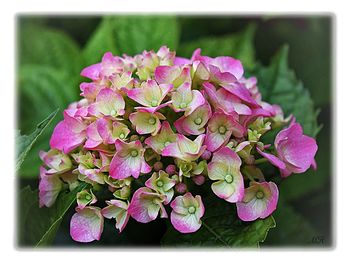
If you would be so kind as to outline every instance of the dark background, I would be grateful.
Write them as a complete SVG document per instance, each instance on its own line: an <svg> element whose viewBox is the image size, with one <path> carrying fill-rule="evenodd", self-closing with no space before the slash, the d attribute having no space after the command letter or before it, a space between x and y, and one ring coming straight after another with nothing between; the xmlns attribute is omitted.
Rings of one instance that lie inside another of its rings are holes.
<svg viewBox="0 0 350 263"><path fill-rule="evenodd" d="M310 171L305 174L295 175L282 182L280 189L280 198L279 206L284 206L285 210L278 208L274 215L278 227L270 231L266 240L261 246L302 246L327 247L332 245L332 186L335 176L332 172L331 162L332 152L332 74L332 17L326 16L237 17L229 16L179 16L178 20L181 30L180 44L195 40L204 37L216 37L239 32L249 24L253 23L257 26L254 40L256 60L267 66L271 58L283 44L289 44L289 66L295 71L297 78L301 80L309 91L317 109L321 109L317 121L324 126L317 137L319 148L317 156L318 168L317 172ZM89 16L73 17L67 16L47 17L19 16L18 21L18 32L27 24L38 24L48 28L63 31L73 39L79 47L83 48L87 41L101 21L101 17L95 16ZM158 245L165 228L165 221L158 220L146 225L139 224L131 220L123 235L117 235L112 222L106 219L104 232L101 241L90 244L99 246L112 245L116 243L127 245ZM71 240L69 234L69 220L74 210L71 210L66 216L59 230L54 244L58 245L81 246ZM31 109L23 108L26 98L21 97L21 83L19 83L19 109L18 126L25 133L30 131L29 126L21 125L31 117L22 113ZM21 177L20 171L19 187L30 185L35 189L38 184L37 175ZM20 43L18 47L18 55L22 52ZM56 123L62 116L56 117ZM32 151L30 155L38 154ZM112 232L116 235L106 235Z"/></svg>

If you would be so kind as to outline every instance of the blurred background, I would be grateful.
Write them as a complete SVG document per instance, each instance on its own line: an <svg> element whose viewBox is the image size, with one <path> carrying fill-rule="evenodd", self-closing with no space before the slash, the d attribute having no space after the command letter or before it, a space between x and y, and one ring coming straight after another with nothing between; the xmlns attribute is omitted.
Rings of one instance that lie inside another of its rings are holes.
<svg viewBox="0 0 350 263"><path fill-rule="evenodd" d="M279 207L274 214L278 227L271 229L262 247L299 246L328 247L332 245L332 184L336 178L331 166L332 152L332 20L332 16L258 16L254 17L222 16L176 16L174 28L169 28L170 38L176 34L169 46L178 50L179 55L190 56L192 52L202 41L211 42L212 46L203 50L203 55L212 55L214 49L220 53L219 39L245 35L250 41L239 46L248 50L244 65L247 74L253 74L256 67L269 65L272 57L285 43L289 46L289 67L294 70L296 76L310 93L315 108L319 109L318 122L323 126L317 136L319 148L317 156L318 170L292 176L281 182ZM60 112L32 149L18 174L19 181L18 188L29 185L35 190L38 185L38 172L40 164L38 153L39 149L48 150L48 142L54 126L62 119L62 110L70 103L79 99L79 83L83 80L79 75L82 68L100 60L105 48L110 47L107 39L101 43L101 39L96 43L104 24L109 23L101 16L34 16L18 15L17 20L17 120L18 127L24 135L30 133L40 121L57 108L60 108ZM107 235L115 232L113 222L105 223L105 230L101 241L91 245L102 246L117 244L158 245L165 228L164 222L155 221L145 226L131 221L123 235ZM69 235L69 220L73 212L72 208L64 219L53 244L76 246L82 245L72 241ZM120 44L126 46L118 50L128 50L127 42L133 35L124 35L125 42ZM91 53L96 45L100 45L99 52ZM148 48L135 44L135 50ZM111 51L116 55L120 55L117 48Z"/></svg>

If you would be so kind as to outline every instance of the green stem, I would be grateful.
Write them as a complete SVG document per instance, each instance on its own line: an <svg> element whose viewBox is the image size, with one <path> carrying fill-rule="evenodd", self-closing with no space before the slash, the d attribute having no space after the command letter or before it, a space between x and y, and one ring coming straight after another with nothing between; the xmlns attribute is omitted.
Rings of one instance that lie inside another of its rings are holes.
<svg viewBox="0 0 350 263"><path fill-rule="evenodd" d="M255 160L254 164L259 164L264 163L269 161L265 158L261 158L256 160Z"/></svg>
<svg viewBox="0 0 350 263"><path fill-rule="evenodd" d="M230 246L226 241L221 238L219 234L218 234L210 227L203 221L202 220L202 225L211 233L226 246L229 247L230 247Z"/></svg>
<svg viewBox="0 0 350 263"><path fill-rule="evenodd" d="M253 176L248 172L245 166L244 166L241 171L245 177L246 176L251 182L255 182L255 180Z"/></svg>

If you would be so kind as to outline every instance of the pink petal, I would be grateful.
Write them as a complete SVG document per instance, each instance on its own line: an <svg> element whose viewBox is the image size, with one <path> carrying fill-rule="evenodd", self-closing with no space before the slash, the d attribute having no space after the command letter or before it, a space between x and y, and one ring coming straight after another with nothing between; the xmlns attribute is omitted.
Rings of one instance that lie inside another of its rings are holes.
<svg viewBox="0 0 350 263"><path fill-rule="evenodd" d="M271 154L263 152L258 148L260 147L256 147L256 149L259 153L261 155L270 161L270 163L277 167L277 168L281 169L285 169L286 167L285 163L282 161L277 157Z"/></svg>
<svg viewBox="0 0 350 263"><path fill-rule="evenodd" d="M235 76L236 79L240 79L243 75L244 72L243 67L240 61L235 59L231 57L225 56L219 56L221 57L217 57L212 61L212 65L217 66L220 70L222 72L226 72L230 73Z"/></svg>
<svg viewBox="0 0 350 263"><path fill-rule="evenodd" d="M180 232L183 233L192 233L198 231L201 226L201 222L197 220L196 216L193 214L189 214L185 216L178 214L173 211L172 211L170 216L171 222L175 229Z"/></svg>
<svg viewBox="0 0 350 263"><path fill-rule="evenodd" d="M98 64L94 64L83 69L80 74L81 76L92 79L93 80L99 80L100 76L100 73L102 69L102 64L100 63L96 63Z"/></svg>
<svg viewBox="0 0 350 263"><path fill-rule="evenodd" d="M73 240L80 242L91 242L95 240L99 240L103 230L103 223L104 221L99 208L95 207L86 207L83 209L78 211L72 216L70 224L70 234Z"/></svg>
<svg viewBox="0 0 350 263"><path fill-rule="evenodd" d="M175 57L174 61L174 65L181 66L181 65L192 64L192 61L186 58L179 57Z"/></svg>
<svg viewBox="0 0 350 263"><path fill-rule="evenodd" d="M47 206L45 207L50 207L53 205L57 198L62 188L62 182L59 177L55 174L46 174L46 172L45 168L41 167L40 168L40 172L39 193L39 205L40 207Z"/></svg>
<svg viewBox="0 0 350 263"><path fill-rule="evenodd" d="M85 131L86 125L78 119L70 117L68 114L65 114L65 119L57 124L53 132L52 136L50 140L50 148L57 149L64 152L64 153L68 153L83 143L85 139Z"/></svg>

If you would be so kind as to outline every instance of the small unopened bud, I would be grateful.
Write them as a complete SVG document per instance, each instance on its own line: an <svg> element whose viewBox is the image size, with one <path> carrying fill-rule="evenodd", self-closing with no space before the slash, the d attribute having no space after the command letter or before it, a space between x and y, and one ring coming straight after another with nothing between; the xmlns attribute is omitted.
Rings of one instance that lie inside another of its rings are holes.
<svg viewBox="0 0 350 263"><path fill-rule="evenodd" d="M178 183L175 187L176 192L180 194L184 194L187 190L187 188L186 184L182 183Z"/></svg>
<svg viewBox="0 0 350 263"><path fill-rule="evenodd" d="M197 175L193 177L192 176L192 181L197 185L199 186L203 184L204 184L205 180L205 177L202 175Z"/></svg>
<svg viewBox="0 0 350 263"><path fill-rule="evenodd" d="M171 175L175 174L176 170L176 166L172 164L167 166L165 171L170 175Z"/></svg>
<svg viewBox="0 0 350 263"><path fill-rule="evenodd" d="M201 158L205 160L209 160L211 157L211 152L207 150L205 150L201 156Z"/></svg>
<svg viewBox="0 0 350 263"><path fill-rule="evenodd" d="M117 189L111 186L108 186L108 190L111 192L115 192L116 190Z"/></svg>
<svg viewBox="0 0 350 263"><path fill-rule="evenodd" d="M159 161L158 161L156 162L155 162L153 166L155 171L159 171L159 170L163 169L163 163Z"/></svg>

